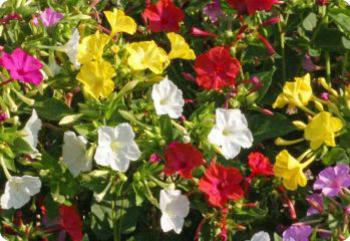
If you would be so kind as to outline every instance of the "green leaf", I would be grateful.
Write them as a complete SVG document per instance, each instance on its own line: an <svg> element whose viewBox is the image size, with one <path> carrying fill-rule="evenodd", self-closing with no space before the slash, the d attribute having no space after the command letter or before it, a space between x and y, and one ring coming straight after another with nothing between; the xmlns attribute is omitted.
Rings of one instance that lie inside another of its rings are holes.
<svg viewBox="0 0 350 241"><path fill-rule="evenodd" d="M342 39L343 35L337 28L333 28L321 27L320 31L318 33L314 43L316 48L320 48L324 50L334 50L332 51L339 50L343 50L344 48L342 43Z"/></svg>
<svg viewBox="0 0 350 241"><path fill-rule="evenodd" d="M325 165L332 165L336 163L350 163L350 159L347 153L344 149L336 147L336 148L331 149L323 158L322 161Z"/></svg>
<svg viewBox="0 0 350 241"><path fill-rule="evenodd" d="M14 146L17 153L19 154L23 154L32 153L33 151L32 147L23 139L22 138L19 138L15 139L13 146Z"/></svg>
<svg viewBox="0 0 350 241"><path fill-rule="evenodd" d="M311 31L316 27L317 23L317 15L314 13L312 12L304 19L302 24L305 30L310 31Z"/></svg>
<svg viewBox="0 0 350 241"><path fill-rule="evenodd" d="M350 32L350 13L348 10L344 9L339 9L330 9L328 13L328 16L334 21L343 29L348 32Z"/></svg>
<svg viewBox="0 0 350 241"><path fill-rule="evenodd" d="M35 104L35 108L37 111L39 116L42 118L53 121L58 121L65 116L72 114L72 110L66 105L62 102L56 99L51 98L41 102L36 102Z"/></svg>
<svg viewBox="0 0 350 241"><path fill-rule="evenodd" d="M275 71L276 71L276 67L273 66L271 70L266 72L262 72L255 75L258 77L259 77L261 82L263 86L259 91L259 96L256 102L260 100L265 96L269 89L271 85Z"/></svg>

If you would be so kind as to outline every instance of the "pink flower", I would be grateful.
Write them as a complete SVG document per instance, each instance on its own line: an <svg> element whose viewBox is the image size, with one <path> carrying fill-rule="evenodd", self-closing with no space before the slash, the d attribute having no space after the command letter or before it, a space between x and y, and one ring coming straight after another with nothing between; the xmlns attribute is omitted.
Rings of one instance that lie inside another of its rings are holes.
<svg viewBox="0 0 350 241"><path fill-rule="evenodd" d="M43 76L40 70L43 66L39 60L32 56L28 54L23 50L19 48L17 48L10 54L3 52L2 56L0 59L0 65L8 70L12 79L17 80L24 83L31 83L37 86L42 82Z"/></svg>
<svg viewBox="0 0 350 241"><path fill-rule="evenodd" d="M48 27L56 25L64 16L62 13L54 11L54 10L50 8L46 8L40 15L39 17L42 23L45 27ZM39 22L37 17L36 16L33 20L34 25L39 25Z"/></svg>

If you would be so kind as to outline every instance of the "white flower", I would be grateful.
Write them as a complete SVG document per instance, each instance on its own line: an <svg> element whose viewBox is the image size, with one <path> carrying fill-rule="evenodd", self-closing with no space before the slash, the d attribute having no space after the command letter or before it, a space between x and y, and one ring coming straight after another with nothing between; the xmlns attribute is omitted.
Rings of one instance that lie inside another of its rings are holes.
<svg viewBox="0 0 350 241"><path fill-rule="evenodd" d="M268 233L261 231L259 232L254 234L251 240L252 241L270 241L270 238Z"/></svg>
<svg viewBox="0 0 350 241"><path fill-rule="evenodd" d="M75 132L70 131L68 131L64 133L63 156L63 161L67 166L69 170L72 174L75 178L76 177L82 172L86 171L90 171L92 168L92 163L90 158L88 158L86 151L86 146L88 142L83 136L76 136Z"/></svg>
<svg viewBox="0 0 350 241"><path fill-rule="evenodd" d="M0 234L0 241L7 241L4 237Z"/></svg>
<svg viewBox="0 0 350 241"><path fill-rule="evenodd" d="M160 208L162 213L161 220L161 227L164 233L173 230L178 234L181 233L184 222L185 217L189 214L190 207L190 203L188 199L185 195L182 195L180 190L169 189L165 190L161 190L160 195Z"/></svg>
<svg viewBox="0 0 350 241"><path fill-rule="evenodd" d="M42 121L38 118L37 112L33 109L31 117L30 117L25 126L23 130L24 131L26 136L24 138L25 141L29 144L33 151L32 159L33 157L34 159L37 155L38 157L39 152L36 147L37 147L38 143L38 134L41 129L42 125Z"/></svg>
<svg viewBox="0 0 350 241"><path fill-rule="evenodd" d="M104 166L108 166L117 171L126 172L129 167L130 161L136 161L141 155L141 153L135 141L134 142L135 135L131 127L128 123L123 123L114 128L106 126L103 126L98 129L98 146L94 158L97 164Z"/></svg>
<svg viewBox="0 0 350 241"><path fill-rule="evenodd" d="M350 0L345 0L345 1L349 6L350 4ZM346 241L347 241L347 240L346 239ZM349 239L349 241L350 241L350 240Z"/></svg>
<svg viewBox="0 0 350 241"><path fill-rule="evenodd" d="M209 134L208 138L209 142L220 147L222 154L226 159L230 159L235 157L240 153L241 147L248 148L252 146L253 141L253 137L251 131L249 130L247 121L245 117L239 109L220 109L216 109L216 123Z"/></svg>
<svg viewBox="0 0 350 241"><path fill-rule="evenodd" d="M30 198L39 192L41 188L41 183L40 178L26 175L21 177L14 176L9 179L6 183L5 187L5 191L1 198L0 202L3 209L8 209L12 208L16 209L20 208L29 202Z"/></svg>
<svg viewBox="0 0 350 241"><path fill-rule="evenodd" d="M6 2L8 1L6 0L0 0L0 7L2 7L2 5ZM1 237L1 236L0 235L0 237ZM1 238L0 240L1 241Z"/></svg>
<svg viewBox="0 0 350 241"><path fill-rule="evenodd" d="M69 59L77 69L78 68L80 67L80 64L78 60L77 61L78 47L80 39L80 35L78 29L75 28L72 33L71 37L68 42L64 45L59 47L58 50L59 50L66 53Z"/></svg>
<svg viewBox="0 0 350 241"><path fill-rule="evenodd" d="M183 111L183 107L185 103L183 97L182 91L171 81L167 77L159 83L153 85L152 93L152 97L156 111L157 115L168 115L175 120L181 116Z"/></svg>

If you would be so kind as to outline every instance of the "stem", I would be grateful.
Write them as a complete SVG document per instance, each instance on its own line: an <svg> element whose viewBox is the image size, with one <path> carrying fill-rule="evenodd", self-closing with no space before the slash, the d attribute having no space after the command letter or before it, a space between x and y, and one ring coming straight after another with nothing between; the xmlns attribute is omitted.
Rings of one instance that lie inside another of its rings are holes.
<svg viewBox="0 0 350 241"><path fill-rule="evenodd" d="M122 208L123 203L121 201L121 207L119 207L119 219L117 219L117 212L116 207L117 207L116 203L117 201L121 196L123 188L124 183L122 182L120 182L120 186L116 185L117 189L115 193L115 196L113 200L112 201L112 211L113 229L113 233L114 241L122 241L121 237L122 227L121 228L122 222L122 214L123 206Z"/></svg>
<svg viewBox="0 0 350 241"><path fill-rule="evenodd" d="M12 177L7 168L3 157L0 153L0 163L3 169L5 176L6 176L7 180L11 179Z"/></svg>
<svg viewBox="0 0 350 241"><path fill-rule="evenodd" d="M8 84L14 81L13 79L10 79L0 82L0 87Z"/></svg>
<svg viewBox="0 0 350 241"><path fill-rule="evenodd" d="M331 62L330 55L329 51L326 51L325 53L326 69L326 79L328 83L331 81Z"/></svg>
<svg viewBox="0 0 350 241"><path fill-rule="evenodd" d="M282 30L283 17L282 15L280 16L281 22L278 23L278 27L280 34L280 46L281 50L282 66L282 74L283 82L286 82L287 79L286 74L286 67L285 50L285 33L283 29Z"/></svg>

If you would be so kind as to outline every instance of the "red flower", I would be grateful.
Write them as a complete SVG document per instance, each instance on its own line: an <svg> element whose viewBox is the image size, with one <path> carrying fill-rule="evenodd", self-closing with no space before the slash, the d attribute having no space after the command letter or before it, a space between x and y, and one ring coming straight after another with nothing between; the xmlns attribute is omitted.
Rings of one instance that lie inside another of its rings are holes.
<svg viewBox="0 0 350 241"><path fill-rule="evenodd" d="M236 78L240 71L241 66L239 61L231 56L229 50L224 47L214 47L206 53L199 55L195 62L195 66L194 68L197 75L196 82L197 80L198 85L206 89L213 89L218 90L224 87L230 86L234 86Z"/></svg>
<svg viewBox="0 0 350 241"><path fill-rule="evenodd" d="M199 190L205 193L207 197L209 203L214 206L223 208L229 200L237 201L243 197L243 191L240 185L242 180L242 176L238 169L231 167L225 167L214 162L213 161L206 171L204 175L199 182Z"/></svg>
<svg viewBox="0 0 350 241"><path fill-rule="evenodd" d="M83 239L82 226L83 226L81 218L78 212L74 206L69 206L61 205L59 208L60 220L60 224L63 229L67 232L73 241L80 241Z"/></svg>
<svg viewBox="0 0 350 241"><path fill-rule="evenodd" d="M142 16L147 24L148 22L148 27L151 31L155 32L159 32L163 31L168 32L179 32L179 22L184 21L184 15L183 11L179 8L175 6L172 0L160 0L155 4L149 4L146 8L142 14Z"/></svg>
<svg viewBox="0 0 350 241"><path fill-rule="evenodd" d="M241 14L249 13L247 14L252 15L257 11L262 11L264 10L269 12L274 4L278 4L280 2L277 0L227 0L231 7L235 9Z"/></svg>
<svg viewBox="0 0 350 241"><path fill-rule="evenodd" d="M248 159L248 164L251 170L250 178L251 176L251 178L256 175L260 175L269 176L274 175L273 170L273 166L270 162L268 157L259 152L253 152L249 154Z"/></svg>
<svg viewBox="0 0 350 241"><path fill-rule="evenodd" d="M164 171L167 176L177 173L182 177L185 178L192 178L192 171L197 167L203 164L203 158L202 153L190 144L179 143L177 142L173 142L166 148L165 153L166 161Z"/></svg>

